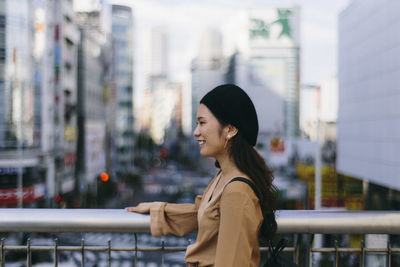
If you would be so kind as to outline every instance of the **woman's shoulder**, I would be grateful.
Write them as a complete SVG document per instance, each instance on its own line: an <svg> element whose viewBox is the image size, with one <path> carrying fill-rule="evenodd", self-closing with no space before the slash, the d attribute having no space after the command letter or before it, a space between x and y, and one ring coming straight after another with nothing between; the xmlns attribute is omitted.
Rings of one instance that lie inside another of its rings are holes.
<svg viewBox="0 0 400 267"><path fill-rule="evenodd" d="M233 177L226 185L223 191L223 195L229 194L233 194L246 198L258 199L258 198L255 193L251 186L244 181L240 181L243 179L247 179L246 180L251 183L254 184L252 180L247 176L243 176L237 177ZM240 179L235 179L235 178L239 178Z"/></svg>
<svg viewBox="0 0 400 267"><path fill-rule="evenodd" d="M225 208L244 209L248 211L245 213L256 215L261 218L262 214L260 210L260 203L259 199L251 187L247 183L240 181L232 181L226 185L221 195L221 199L220 204L221 208L227 209Z"/></svg>

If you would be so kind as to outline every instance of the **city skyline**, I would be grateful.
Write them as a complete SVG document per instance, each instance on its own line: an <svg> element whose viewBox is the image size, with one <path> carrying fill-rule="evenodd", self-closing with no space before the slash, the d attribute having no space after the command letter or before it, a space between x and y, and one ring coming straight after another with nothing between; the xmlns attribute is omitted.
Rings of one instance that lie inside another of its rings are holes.
<svg viewBox="0 0 400 267"><path fill-rule="evenodd" d="M236 49L245 49L246 30L242 26L247 17L248 8L261 6L276 5L282 6L287 5L298 5L301 9L300 46L301 70L300 74L301 84L320 84L337 78L337 18L340 12L346 7L350 0L320 3L319 1L247 1L243 2L235 1L207 1L200 3L192 1L176 1L170 2L160 1L112 0L111 3L132 6L135 20L135 42L136 46L135 55L135 74L137 78L135 85L135 102L139 105L144 93L145 83L144 79L146 71L144 65L146 61L144 49L149 46L147 36L153 27L162 25L168 29L170 42L168 75L172 81L183 82L186 91L190 89L190 65L193 58L198 54L201 35L206 29L215 28L221 30L223 41L223 56L227 57L232 55Z"/></svg>

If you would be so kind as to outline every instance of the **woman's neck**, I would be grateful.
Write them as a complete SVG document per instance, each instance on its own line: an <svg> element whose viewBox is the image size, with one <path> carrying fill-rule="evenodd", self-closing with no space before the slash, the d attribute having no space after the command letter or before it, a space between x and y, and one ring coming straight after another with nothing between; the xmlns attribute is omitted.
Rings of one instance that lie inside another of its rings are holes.
<svg viewBox="0 0 400 267"><path fill-rule="evenodd" d="M230 158L228 154L225 155L217 158L223 177L227 178L231 176L234 173L239 172L239 171L236 165L231 157Z"/></svg>

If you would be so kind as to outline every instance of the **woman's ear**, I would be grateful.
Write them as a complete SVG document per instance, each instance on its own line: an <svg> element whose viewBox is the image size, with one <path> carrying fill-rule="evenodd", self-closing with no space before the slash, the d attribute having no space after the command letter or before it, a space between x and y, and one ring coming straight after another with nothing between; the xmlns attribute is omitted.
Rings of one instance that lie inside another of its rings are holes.
<svg viewBox="0 0 400 267"><path fill-rule="evenodd" d="M233 137L237 134L238 130L235 126L229 124L227 127L227 131L226 136L227 139L231 139Z"/></svg>

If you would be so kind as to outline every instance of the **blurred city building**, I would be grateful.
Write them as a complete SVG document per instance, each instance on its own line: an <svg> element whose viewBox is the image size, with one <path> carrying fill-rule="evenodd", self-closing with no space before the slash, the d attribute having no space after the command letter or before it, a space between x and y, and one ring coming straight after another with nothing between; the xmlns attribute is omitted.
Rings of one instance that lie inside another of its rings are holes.
<svg viewBox="0 0 400 267"><path fill-rule="evenodd" d="M105 137L107 136L107 148L113 144L112 129L116 128L108 124L116 121L112 117L110 99L117 99L113 92L111 60L113 55L110 43L106 42L111 27L110 14L107 1L93 1L87 12L79 15L81 30L78 29L76 14L73 9L73 1L68 0L58 1L45 0L41 1L19 1L1 0L0 5L0 93L1 97L0 122L0 205L25 205L53 206L53 195L58 200L72 192L75 187L84 186L106 167L105 156L111 158L116 155L105 149ZM77 165L78 152L83 153L83 162L87 164ZM47 198L47 202L37 202ZM23 193L21 198L19 192Z"/></svg>
<svg viewBox="0 0 400 267"><path fill-rule="evenodd" d="M199 44L199 50L196 57L192 61L191 69L192 105L192 129L196 128L197 120L197 111L202 97L210 90L219 85L226 83L226 76L228 64L228 59L223 57L222 36L221 32L218 29L210 28L203 32ZM197 139L192 141L197 143Z"/></svg>
<svg viewBox="0 0 400 267"><path fill-rule="evenodd" d="M150 58L151 62L150 71L150 77L168 78L168 57L169 53L168 36L168 29L164 26L158 26L151 29L151 53Z"/></svg>
<svg viewBox="0 0 400 267"><path fill-rule="evenodd" d="M55 142L55 182L56 193L67 193L72 191L74 187L77 143L78 132L77 129L77 115L76 111L77 103L77 52L79 41L79 32L75 20L75 13L73 10L72 1L49 1L53 4L54 28L55 33L54 42L54 64L55 74L54 81L55 113L54 120Z"/></svg>
<svg viewBox="0 0 400 267"><path fill-rule="evenodd" d="M299 137L299 71L300 61L299 56L300 44L300 9L296 6L271 6L255 9L249 9L248 14L248 20L245 26L248 32L247 47L238 50L232 55L228 57L223 55L222 36L216 29L208 29L201 38L199 53L192 62L192 128L196 128L196 114L200 99L210 90L216 86L225 83L237 84L245 90L253 100L258 116L260 129L257 148L268 160L276 154L270 152L270 143L276 139L284 141ZM288 162L291 155L286 155L285 162ZM282 151L278 152L280 158Z"/></svg>
<svg viewBox="0 0 400 267"><path fill-rule="evenodd" d="M260 132L267 135L277 135L285 137L299 136L299 70L300 63L299 59L300 39L300 8L293 6L277 6L263 9L253 9L249 10L249 45L246 64L247 66L246 77L236 76L239 84L245 84L248 89L251 96L256 99L255 103L259 110L260 119L263 123L260 129Z"/></svg>
<svg viewBox="0 0 400 267"><path fill-rule="evenodd" d="M226 77L226 82L236 84L244 88L252 99L258 114L259 127L258 149L270 162L276 154L280 156L287 146L282 146L283 150L277 153L271 149L271 143L275 140L280 140L281 144L299 136L299 85L300 61L299 57L300 43L300 9L296 6L272 6L263 8L248 10L248 22L247 26L248 32L247 48L242 51L238 51L231 56ZM287 155L286 160L287 162L291 155Z"/></svg>
<svg viewBox="0 0 400 267"><path fill-rule="evenodd" d="M380 210L396 210L400 205L400 185L398 181L400 170L400 144L399 140L400 124L400 115L398 105L400 103L399 76L400 67L396 59L400 51L400 46L398 40L399 30L397 26L400 21L398 14L400 10L400 3L393 1L362 1L354 0L349 5L339 16L338 69L339 90L337 136L337 168L338 176L346 182L344 187L356 189L358 196L354 193L352 198L344 194L344 204L346 208L355 209ZM366 247L376 247L387 243L390 237L386 235L366 235ZM385 265L386 260L370 254L366 260L366 266L372 266Z"/></svg>
<svg viewBox="0 0 400 267"><path fill-rule="evenodd" d="M51 197L57 193L67 193L73 189L76 158L77 137L76 114L77 92L76 88L78 31L74 23L75 18L71 1L4 1L0 2L2 15L1 19L2 45L2 60L0 93L2 102L0 116L0 141L1 153L5 155L3 164L6 176L0 178L2 182L10 180L11 184L5 185L11 193L13 200L18 195L16 188L16 182L22 176L23 183L18 182L19 186L23 186L24 203L37 199L36 195ZM39 187L31 187L35 179L40 180ZM40 173L35 176L31 173Z"/></svg>
<svg viewBox="0 0 400 267"><path fill-rule="evenodd" d="M301 84L300 89L300 112L299 116L300 126L300 136L306 138L313 140L317 140L318 130L318 119L320 122L320 142L323 144L329 141L336 141L336 127L338 103L338 87L336 78L332 78L332 79L325 81L318 85Z"/></svg>
<svg viewBox="0 0 400 267"><path fill-rule="evenodd" d="M118 103L116 114L116 130L117 162L116 171L120 173L127 173L134 170L134 131L133 96L134 89L133 84L133 16L131 7L116 5L112 5L111 16L112 26L111 30L112 42L112 51L114 52L113 63L113 71L115 76L117 101Z"/></svg>
<svg viewBox="0 0 400 267"><path fill-rule="evenodd" d="M178 137L178 132L181 133L182 129L181 115L182 105L180 100L182 92L182 83L172 82L169 78L168 71L169 59L168 61L169 47L168 29L163 26L156 26L151 29L150 37L151 37L149 49L149 62L147 78L147 86L143 103L141 121L141 126L142 132L147 132L156 144L166 146L177 141ZM169 133L166 139L167 132Z"/></svg>
<svg viewBox="0 0 400 267"><path fill-rule="evenodd" d="M165 80L160 80L153 85L152 99L151 120L150 130L151 136L157 144L163 144L165 140L165 135L167 130L172 126L172 122L175 121L177 114L175 113L178 102L181 89L181 83L175 83Z"/></svg>
<svg viewBox="0 0 400 267"><path fill-rule="evenodd" d="M17 186L23 186L22 190L24 195L23 202L27 203L44 197L45 181L42 177L38 177L38 171L42 175L46 168L40 168L39 164L42 153L42 133L41 108L39 99L42 95L41 86L44 81L44 70L43 63L46 57L45 50L45 40L44 33L45 27L44 6L33 6L27 1L18 2L1 0L0 5L0 205L16 205L18 201ZM36 71L33 66L41 66Z"/></svg>
<svg viewBox="0 0 400 267"><path fill-rule="evenodd" d="M399 140L400 126L400 112L399 105L400 101L399 76L400 67L397 59L400 52L400 45L398 41L400 35L399 18L400 3L396 1L361 1L355 0L339 15L339 59L338 64L339 73L338 149L337 166L338 172L370 182L365 190L369 192L373 184L387 188L380 190L383 194L377 195L373 205L376 209L379 205L389 210L395 194L389 190L400 190L399 176L400 170L400 144Z"/></svg>
<svg viewBox="0 0 400 267"><path fill-rule="evenodd" d="M400 185L398 181L400 170L400 145L399 141L400 123L400 115L398 105L400 103L399 76L400 67L396 59L400 51L400 46L398 40L400 19L398 15L400 8L400 4L395 1L364 1L354 0L339 14L338 71L339 97L338 102L337 135L337 159L336 163L338 182L343 188L342 194L343 204L346 209L387 210L396 210L400 205ZM366 247L374 247L386 244L391 237L384 235L366 235ZM386 264L386 259L370 254L366 259L366 266L377 266ZM357 238L351 236L350 241L354 244Z"/></svg>
<svg viewBox="0 0 400 267"><path fill-rule="evenodd" d="M87 12L78 12L77 17L80 33L80 42L78 52L78 105L77 109L78 113L78 126L79 130L78 147L78 158L76 175L77 183L76 188L78 192L84 192L88 189L93 192L96 192L98 175L106 170L106 151L109 152L106 148L106 135L107 115L106 117L107 107L106 94L108 93L111 75L110 73L111 57L105 57L104 49L108 49L111 47L107 43L107 36L105 31L102 27L100 9Z"/></svg>
<svg viewBox="0 0 400 267"><path fill-rule="evenodd" d="M219 85L227 83L226 76L228 69L229 58L223 56L223 41L221 32L215 28L207 28L202 34L200 40L198 53L191 63L191 101L192 107L191 111L192 131L197 127L197 111L202 97L209 91ZM198 143L195 138L191 138L187 146L191 158L197 161L201 160L201 165L203 165L205 169L209 169L211 174L214 170L214 162L200 157Z"/></svg>

